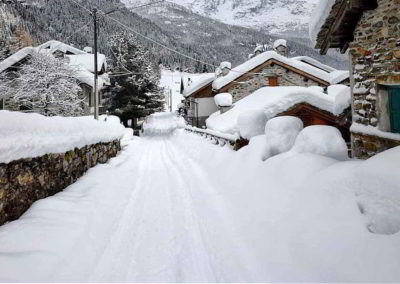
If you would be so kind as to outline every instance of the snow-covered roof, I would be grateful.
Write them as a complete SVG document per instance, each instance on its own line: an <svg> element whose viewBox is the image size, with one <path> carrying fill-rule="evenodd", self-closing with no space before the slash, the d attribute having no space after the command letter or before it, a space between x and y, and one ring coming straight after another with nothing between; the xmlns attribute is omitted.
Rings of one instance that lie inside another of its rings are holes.
<svg viewBox="0 0 400 284"><path fill-rule="evenodd" d="M77 55L80 54L86 54L86 52L82 50L76 48L72 46L59 41L53 40L51 40L36 47L36 48L39 52L48 51L53 55L56 51L60 51L66 54L69 53Z"/></svg>
<svg viewBox="0 0 400 284"><path fill-rule="evenodd" d="M31 47L25 47L20 50L7 58L4 60L0 62L0 73L6 70L17 63L26 58L27 56L32 55L33 52L35 52L35 48Z"/></svg>
<svg viewBox="0 0 400 284"><path fill-rule="evenodd" d="M211 83L215 80L215 73L208 73L204 74L198 78L197 78L195 82L190 85L187 89L185 89L183 93L184 97L188 97L192 95L199 90Z"/></svg>
<svg viewBox="0 0 400 284"><path fill-rule="evenodd" d="M216 79L213 84L213 88L217 90L222 88L257 67L272 59L278 61L282 63L290 66L298 70L306 73L312 76L324 81L329 84L335 84L341 82L349 77L349 71L339 70L332 68L333 72L328 72L309 64L295 58L288 58L280 55L274 51L267 51L253 58L238 66L233 69L225 76ZM318 66L322 66L323 64L319 62ZM315 59L313 63L317 62Z"/></svg>
<svg viewBox="0 0 400 284"><path fill-rule="evenodd" d="M83 53L85 54L73 55L66 55L69 59L69 65L72 67L87 70L93 73L94 73L94 54ZM106 64L106 59L105 55L98 53L97 61L98 63L97 68L97 72L101 71L104 64Z"/></svg>
<svg viewBox="0 0 400 284"><path fill-rule="evenodd" d="M310 20L309 27L309 33L311 41L315 44L317 40L318 35L322 27L329 16L332 8L334 4L335 4L337 0L319 0L319 2L314 11L313 16Z"/></svg>
<svg viewBox="0 0 400 284"><path fill-rule="evenodd" d="M213 130L232 134L238 132L238 119L240 115L249 111L256 111L262 109L267 119L273 118L277 115L286 111L297 104L306 103L337 116L343 113L343 111L349 107L351 99L350 92L335 96L330 96L312 88L300 87L266 87L260 89L235 103L233 108L222 114L219 111L211 115L206 122L208 128Z"/></svg>
<svg viewBox="0 0 400 284"><path fill-rule="evenodd" d="M287 41L284 39L279 39L275 41L273 45L274 50L275 49L280 46L288 47L287 46Z"/></svg>
<svg viewBox="0 0 400 284"><path fill-rule="evenodd" d="M36 47L27 47L23 48L7 58L0 62L0 73L4 71L36 52L49 55L53 54L57 51L60 51L64 53L72 53L66 56L70 59L69 64L75 71L73 76L81 82L93 87L94 85L94 55L90 54L71 46L58 41L52 40L40 45ZM98 73L106 62L106 57L102 54L98 54ZM101 88L108 84L108 78L100 76L98 80L98 86Z"/></svg>
<svg viewBox="0 0 400 284"><path fill-rule="evenodd" d="M330 66L324 64L310 57L306 56L297 56L299 57L294 57L291 59L295 59L300 61L314 66L327 72L332 72L336 71L336 69Z"/></svg>

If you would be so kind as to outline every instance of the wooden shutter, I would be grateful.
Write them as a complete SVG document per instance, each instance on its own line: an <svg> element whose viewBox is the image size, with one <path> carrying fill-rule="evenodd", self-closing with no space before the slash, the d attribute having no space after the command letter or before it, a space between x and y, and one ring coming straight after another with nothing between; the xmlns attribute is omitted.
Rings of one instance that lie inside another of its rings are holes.
<svg viewBox="0 0 400 284"><path fill-rule="evenodd" d="M392 88L389 88L389 104L391 120L391 131L395 133L400 133L400 87L396 87Z"/></svg>
<svg viewBox="0 0 400 284"><path fill-rule="evenodd" d="M278 86L278 78L276 77L270 77L268 78L269 84L268 83L269 87L274 87Z"/></svg>

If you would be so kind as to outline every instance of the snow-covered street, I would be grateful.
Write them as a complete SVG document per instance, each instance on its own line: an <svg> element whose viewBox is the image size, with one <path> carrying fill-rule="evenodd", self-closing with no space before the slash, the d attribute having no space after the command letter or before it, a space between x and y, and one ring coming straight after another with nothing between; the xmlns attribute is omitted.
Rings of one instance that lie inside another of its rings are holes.
<svg viewBox="0 0 400 284"><path fill-rule="evenodd" d="M368 221L377 226L384 224L377 219L360 213L358 203L373 213L368 192L360 192L356 196L350 187L357 188L358 184L352 184L348 174L358 169L363 162L339 162L330 158L309 154L281 155L264 162L257 158L260 140L256 139L247 147L236 153L228 147L218 147L197 136L180 130L167 132L171 124L164 122L155 127L146 127L151 135L130 141L119 155L106 164L93 168L76 183L57 195L38 201L19 220L0 227L0 281L59 282L178 282L329 281L393 281L400 279L399 261L400 236L373 234L367 230ZM391 193L392 198L383 208L397 212L399 199ZM394 218L391 228L399 223Z"/></svg>

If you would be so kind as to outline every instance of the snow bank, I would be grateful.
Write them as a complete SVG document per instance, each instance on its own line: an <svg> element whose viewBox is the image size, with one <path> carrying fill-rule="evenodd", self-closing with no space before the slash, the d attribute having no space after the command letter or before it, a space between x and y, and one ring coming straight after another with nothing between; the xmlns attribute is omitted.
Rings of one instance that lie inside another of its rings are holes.
<svg viewBox="0 0 400 284"><path fill-rule="evenodd" d="M336 2L336 0L319 0L319 2L315 9L313 13L313 17L311 17L309 25L309 35L312 42L315 46L317 39L318 35L322 27L329 16L332 8L333 6Z"/></svg>
<svg viewBox="0 0 400 284"><path fill-rule="evenodd" d="M265 153L263 153L263 160L267 159L273 156L289 151L293 146L295 142L298 135L303 128L303 124L302 120L296 117L288 116L283 116L274 118L268 121L265 128L265 132L266 144Z"/></svg>
<svg viewBox="0 0 400 284"><path fill-rule="evenodd" d="M354 178L351 183L357 196L358 206L361 212L365 216L366 226L370 232L381 234L394 234L400 232L400 185L399 181L400 165L400 147L398 147L384 152L364 162L355 172Z"/></svg>
<svg viewBox="0 0 400 284"><path fill-rule="evenodd" d="M252 110L246 111L242 113L238 116L237 122L239 133L241 137L249 140L253 137L263 134L265 129L265 125L267 121L267 119L262 109L258 109L256 110Z"/></svg>
<svg viewBox="0 0 400 284"><path fill-rule="evenodd" d="M122 125L115 122L117 118L113 117L106 123L101 121L97 121L90 117L47 117L37 114L29 114L16 112L0 111L0 163L5 163L23 158L31 158L40 156L51 153L63 153L76 148L80 148L85 146L102 142L110 142L123 137L125 129Z"/></svg>
<svg viewBox="0 0 400 284"><path fill-rule="evenodd" d="M309 88L301 87L266 87L258 90L250 95L235 103L233 108L222 114L219 112L214 113L207 119L206 123L208 128L221 132L234 134L239 131L238 124L238 118L241 114L252 110L259 109L263 110L267 119L272 118L279 114L300 103L307 103L321 109L329 112L335 115L340 115L344 110L350 106L350 100L347 101L337 100L321 92Z"/></svg>
<svg viewBox="0 0 400 284"><path fill-rule="evenodd" d="M179 117L172 113L156 113L147 117L145 122L143 125L143 132L145 136L158 136L169 135L173 133L176 129L185 127L185 123L183 118Z"/></svg>
<svg viewBox="0 0 400 284"><path fill-rule="evenodd" d="M329 126L310 126L301 131L297 137L294 145L292 151L296 153L310 153L332 158L337 160L341 160L343 161L348 159L348 149L346 143L342 137L341 133L337 128Z"/></svg>
<svg viewBox="0 0 400 284"><path fill-rule="evenodd" d="M345 71L333 69L335 71L328 72L316 67L311 64L292 58L288 58L280 55L274 51L267 51L255 57L236 67L229 72L226 76L220 77L215 80L212 85L214 89L218 90L222 88L233 81L234 81L246 73L260 65L272 59L276 60L282 63L290 66L303 72L305 72L320 79L325 81L330 84L335 84L341 82L349 77L349 71Z"/></svg>
<svg viewBox="0 0 400 284"><path fill-rule="evenodd" d="M220 93L214 97L215 104L219 107L228 107L232 106L232 100L233 102L232 95L228 93Z"/></svg>

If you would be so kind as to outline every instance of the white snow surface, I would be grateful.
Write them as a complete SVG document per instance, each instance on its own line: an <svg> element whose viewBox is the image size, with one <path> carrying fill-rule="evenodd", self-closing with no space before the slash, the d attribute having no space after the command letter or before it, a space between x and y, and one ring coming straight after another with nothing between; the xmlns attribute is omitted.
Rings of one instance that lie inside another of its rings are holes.
<svg viewBox="0 0 400 284"><path fill-rule="evenodd" d="M304 128L298 135L293 146L292 151L296 153L310 153L328 157L338 160L343 160L343 161L348 159L348 149L345 141L342 136L340 132L337 128L330 126L315 125Z"/></svg>
<svg viewBox="0 0 400 284"><path fill-rule="evenodd" d="M238 116L237 121L237 126L241 137L249 140L254 137L263 134L265 130L265 126L267 122L267 118L265 114L263 109L256 109L250 110L245 111Z"/></svg>
<svg viewBox="0 0 400 284"><path fill-rule="evenodd" d="M305 62L303 57L288 58L280 55L274 51L266 51L254 57L242 64L232 69L226 76L220 77L215 80L213 84L213 88L217 90L222 88L260 65L268 61L273 59L316 77L330 84L336 84L341 82L349 77L349 71L332 69L334 71L328 71L322 70L317 66L322 63L319 63L316 67L309 63Z"/></svg>
<svg viewBox="0 0 400 284"><path fill-rule="evenodd" d="M172 113L156 113L147 117L143 125L143 132L145 136L151 136L170 135L178 128L185 128L185 122L183 118L179 117Z"/></svg>
<svg viewBox="0 0 400 284"><path fill-rule="evenodd" d="M265 136L254 137L248 146L236 152L227 147L216 147L197 135L177 131L169 136L134 138L117 157L92 169L76 183L54 196L38 201L18 220L0 227L0 280L7 282L298 282L400 282L400 242L399 225L400 185L399 170L400 148L396 148L367 161L341 161L311 153L284 153L262 162L259 155L265 145ZM371 228L386 234L372 233Z"/></svg>
<svg viewBox="0 0 400 284"><path fill-rule="evenodd" d="M232 109L222 114L219 112L214 113L207 119L206 123L208 128L221 132L234 134L239 131L238 124L238 117L243 113L253 110L261 109L263 110L267 120L274 117L279 114L300 103L307 103L336 115L340 115L344 110L350 106L350 100L346 99L342 100L340 95L335 98L313 89L302 87L266 87L260 89L235 103ZM253 126L258 128L264 126Z"/></svg>
<svg viewBox="0 0 400 284"><path fill-rule="evenodd" d="M232 106L233 99L231 94L229 93L221 93L214 96L214 98L215 104L219 107L228 107Z"/></svg>
<svg viewBox="0 0 400 284"><path fill-rule="evenodd" d="M319 0L319 2L315 8L314 12L311 14L314 15L310 18L309 27L309 34L310 38L314 45L316 44L317 38L320 31L320 30L329 16L332 8L335 3L336 3L336 0Z"/></svg>
<svg viewBox="0 0 400 284"><path fill-rule="evenodd" d="M276 155L287 152L292 149L298 135L303 128L303 124L302 120L296 117L288 116L283 116L279 117L273 118L266 123L265 130L266 148L262 159L265 160Z"/></svg>
<svg viewBox="0 0 400 284"><path fill-rule="evenodd" d="M215 77L216 79L215 73L206 73L201 75L199 75L195 80L194 78L194 82L184 90L183 95L185 97L189 97L199 90L206 86L214 81Z"/></svg>
<svg viewBox="0 0 400 284"><path fill-rule="evenodd" d="M274 50L275 49L280 46L288 47L287 46L287 41L284 39L279 39L275 41L273 45Z"/></svg>
<svg viewBox="0 0 400 284"><path fill-rule="evenodd" d="M51 153L63 153L76 148L80 148L85 146L102 142L110 142L114 140L121 139L124 135L125 129L121 124L116 123L117 117L108 117L107 122L101 121L97 121L91 117L47 117L37 114L29 114L17 112L3 111L0 111L0 163L6 163L23 158L30 158L42 156Z"/></svg>
<svg viewBox="0 0 400 284"><path fill-rule="evenodd" d="M94 54L82 54L78 55L67 55L67 56L69 60L69 64L70 66L79 70L81 69L86 70L92 73L94 73ZM106 59L105 55L98 53L97 63L98 61L97 69L98 67L97 72L100 72L104 64L105 66L106 64Z"/></svg>

